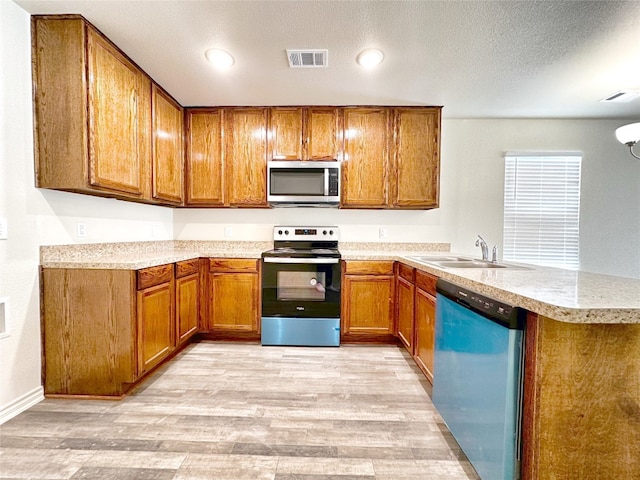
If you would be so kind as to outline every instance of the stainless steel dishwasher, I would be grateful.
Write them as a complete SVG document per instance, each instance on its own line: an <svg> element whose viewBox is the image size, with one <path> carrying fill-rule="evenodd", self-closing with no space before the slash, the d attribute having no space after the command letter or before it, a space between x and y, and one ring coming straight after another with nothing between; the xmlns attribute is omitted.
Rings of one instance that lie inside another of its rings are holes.
<svg viewBox="0 0 640 480"><path fill-rule="evenodd" d="M520 478L520 438L524 327L526 311L487 297L444 280L439 279L436 288L436 331L433 390L433 402L451 432L479 475L484 480L512 480Z"/></svg>

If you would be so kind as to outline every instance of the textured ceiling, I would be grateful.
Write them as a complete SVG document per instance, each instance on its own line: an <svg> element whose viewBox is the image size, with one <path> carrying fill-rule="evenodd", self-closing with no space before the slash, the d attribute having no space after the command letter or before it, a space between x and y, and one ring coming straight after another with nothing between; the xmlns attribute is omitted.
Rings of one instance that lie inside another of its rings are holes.
<svg viewBox="0 0 640 480"><path fill-rule="evenodd" d="M640 90L640 1L310 1L198 1L14 0L31 14L80 13L101 30L183 105L370 105L443 105L444 118L516 117L581 118L620 118L640 120L640 99L624 104L605 104L598 101L622 89ZM330 65L325 69L289 69L285 52L286 48L328 48ZM232 52L237 63L224 74L217 71L205 60L204 51L215 46ZM355 63L357 53L367 47L379 47L385 52L385 61L373 71L364 70Z"/></svg>

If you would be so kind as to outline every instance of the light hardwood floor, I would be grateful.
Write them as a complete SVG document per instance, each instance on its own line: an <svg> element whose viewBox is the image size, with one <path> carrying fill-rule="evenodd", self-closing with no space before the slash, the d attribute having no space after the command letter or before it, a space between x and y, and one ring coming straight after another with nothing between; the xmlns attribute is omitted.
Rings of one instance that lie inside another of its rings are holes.
<svg viewBox="0 0 640 480"><path fill-rule="evenodd" d="M98 401L47 399L0 427L0 479L183 480L189 479L352 480L465 480L478 478L430 402L429 385L404 349L393 346L343 346L336 348L267 347L251 344L202 342L188 347L122 401Z"/></svg>

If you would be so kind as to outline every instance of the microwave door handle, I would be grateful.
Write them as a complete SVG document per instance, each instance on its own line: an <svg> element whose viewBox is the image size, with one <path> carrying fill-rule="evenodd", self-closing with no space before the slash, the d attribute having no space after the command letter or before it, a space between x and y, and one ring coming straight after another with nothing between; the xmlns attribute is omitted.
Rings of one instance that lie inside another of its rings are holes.
<svg viewBox="0 0 640 480"><path fill-rule="evenodd" d="M340 258L302 258L280 257L266 257L262 259L266 263L298 264L336 264L340 262Z"/></svg>
<svg viewBox="0 0 640 480"><path fill-rule="evenodd" d="M324 172L324 195L326 198L329 194L329 189L330 169L325 167Z"/></svg>

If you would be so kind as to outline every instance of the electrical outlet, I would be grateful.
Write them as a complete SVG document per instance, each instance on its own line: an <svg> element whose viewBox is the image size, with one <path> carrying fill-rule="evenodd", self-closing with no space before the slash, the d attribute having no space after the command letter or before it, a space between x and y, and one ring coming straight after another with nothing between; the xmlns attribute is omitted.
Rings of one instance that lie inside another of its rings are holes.
<svg viewBox="0 0 640 480"><path fill-rule="evenodd" d="M8 227L7 223L7 219L3 217L0 217L0 240L4 240L8 239L8 233L7 229Z"/></svg>
<svg viewBox="0 0 640 480"><path fill-rule="evenodd" d="M87 227L85 223L78 223L77 226L77 237L80 238L85 238L87 235Z"/></svg>
<svg viewBox="0 0 640 480"><path fill-rule="evenodd" d="M226 226L224 230L224 236L227 237L232 237L233 235L233 228L230 226Z"/></svg>
<svg viewBox="0 0 640 480"><path fill-rule="evenodd" d="M382 239L387 238L387 229L385 228L379 228L379 238Z"/></svg>

